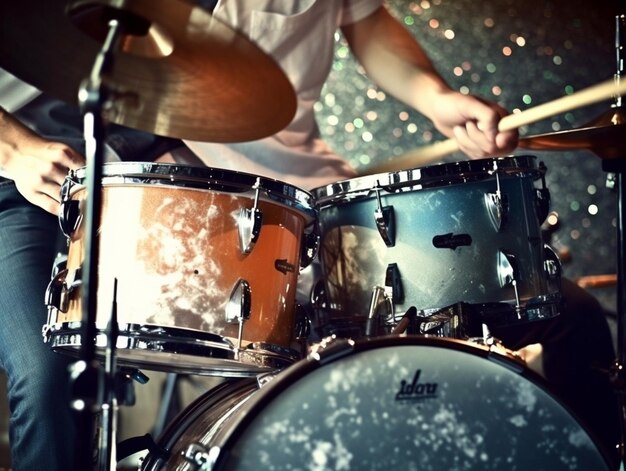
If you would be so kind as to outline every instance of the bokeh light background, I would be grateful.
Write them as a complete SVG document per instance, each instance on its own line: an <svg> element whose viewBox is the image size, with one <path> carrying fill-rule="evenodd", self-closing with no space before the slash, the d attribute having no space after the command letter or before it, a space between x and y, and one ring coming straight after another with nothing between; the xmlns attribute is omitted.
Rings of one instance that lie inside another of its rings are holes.
<svg viewBox="0 0 626 471"><path fill-rule="evenodd" d="M528 109L610 79L616 73L615 16L618 11L617 1L553 0L549 1L529 0L522 2L514 0L389 0L388 4L392 12L420 42L431 58L437 69L453 88L497 102L510 111ZM322 133L334 149L344 156L364 175L368 167L409 151L444 139L423 116L383 92L367 79L352 57L343 38L338 34L333 70L316 109ZM570 278L616 272L616 193L606 188L607 173L603 171L601 159L589 151L533 151L519 149L514 153L536 155L547 167L546 183L552 197L551 210L558 212L560 224L552 239L553 245L563 256L564 275ZM614 100L607 101L575 110L520 128L522 137L583 127L593 119L610 110ZM612 314L616 309L616 286L589 289ZM459 152L444 157L443 161L466 160L465 156Z"/></svg>

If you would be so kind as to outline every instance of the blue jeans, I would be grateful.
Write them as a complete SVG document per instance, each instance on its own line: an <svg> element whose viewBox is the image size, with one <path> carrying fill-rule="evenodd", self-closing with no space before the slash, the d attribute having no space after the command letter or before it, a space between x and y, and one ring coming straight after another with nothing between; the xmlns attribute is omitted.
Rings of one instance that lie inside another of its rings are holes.
<svg viewBox="0 0 626 471"><path fill-rule="evenodd" d="M69 408L70 388L68 369L71 360L52 351L43 341L41 330L47 319L47 309L44 302L44 292L50 279L52 266L60 238L57 218L26 201L18 192L13 183L0 179L0 365L7 373L10 414L10 436L13 471L72 470L75 452L73 416Z"/></svg>

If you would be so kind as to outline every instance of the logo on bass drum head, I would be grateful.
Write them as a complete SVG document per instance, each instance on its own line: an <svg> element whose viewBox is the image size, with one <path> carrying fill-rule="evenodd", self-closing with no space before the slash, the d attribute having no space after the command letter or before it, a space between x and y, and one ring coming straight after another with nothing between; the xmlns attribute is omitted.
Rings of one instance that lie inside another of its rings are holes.
<svg viewBox="0 0 626 471"><path fill-rule="evenodd" d="M409 400L416 401L437 398L437 393L438 383L426 383L420 382L421 369L417 369L411 383L406 380L402 380L400 384L400 388L396 395L396 400Z"/></svg>
<svg viewBox="0 0 626 471"><path fill-rule="evenodd" d="M293 264L288 263L286 259L277 259L279 260L275 260L275 268L279 271L286 275L288 273L292 273L296 270Z"/></svg>

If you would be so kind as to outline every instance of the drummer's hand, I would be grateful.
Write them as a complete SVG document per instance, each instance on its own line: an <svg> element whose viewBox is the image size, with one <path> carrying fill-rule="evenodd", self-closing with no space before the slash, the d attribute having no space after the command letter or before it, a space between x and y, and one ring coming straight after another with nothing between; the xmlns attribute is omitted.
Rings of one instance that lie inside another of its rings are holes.
<svg viewBox="0 0 626 471"><path fill-rule="evenodd" d="M15 149L10 159L5 162L4 169L9 177L14 180L17 188L24 197L32 203L55 215L59 214L60 206L60 190L65 178L70 170L84 166L85 162L84 158L70 147L62 143L50 141L37 137L33 137Z"/></svg>
<svg viewBox="0 0 626 471"><path fill-rule="evenodd" d="M502 155L510 152L516 148L518 141L518 132L514 130L505 132L498 132L498 125L500 119L508 114L505 109L493 103L488 103L474 96L451 91L438 96L430 114L431 119L438 130L448 137L454 138L457 142L460 150L472 158L479 158L487 156Z"/></svg>

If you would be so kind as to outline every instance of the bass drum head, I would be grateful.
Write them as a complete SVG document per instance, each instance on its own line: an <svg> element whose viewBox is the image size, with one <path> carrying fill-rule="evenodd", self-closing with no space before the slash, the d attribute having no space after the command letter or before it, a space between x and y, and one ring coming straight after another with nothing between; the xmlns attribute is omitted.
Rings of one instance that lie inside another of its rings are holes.
<svg viewBox="0 0 626 471"><path fill-rule="evenodd" d="M239 409L219 425L207 428L206 439L189 439L185 449L203 450L203 457L210 466L202 469L273 470L302 469L384 470L397 469L435 470L500 470L504 469L587 470L610 470L605 455L577 420L548 390L541 379L508 356L491 352L488 348L457 340L430 338L395 338L356 342L340 341L279 373L270 383L251 395ZM188 463L166 469L187 469Z"/></svg>

